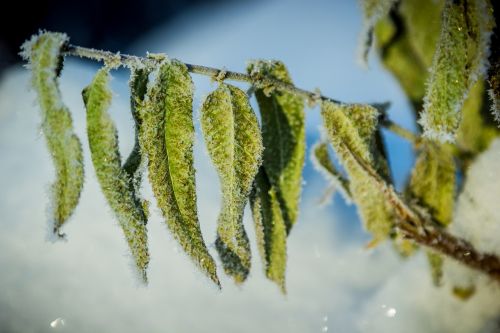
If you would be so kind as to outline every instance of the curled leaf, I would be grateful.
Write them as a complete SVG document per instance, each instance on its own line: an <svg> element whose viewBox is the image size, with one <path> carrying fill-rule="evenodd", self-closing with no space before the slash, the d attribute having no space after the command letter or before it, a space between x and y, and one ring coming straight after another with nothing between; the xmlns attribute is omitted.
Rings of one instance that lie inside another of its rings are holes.
<svg viewBox="0 0 500 333"><path fill-rule="evenodd" d="M373 106L359 104L345 105L334 104L330 102L323 102L321 111L325 128L335 150L349 177L351 197L356 204L365 226L372 234L374 238L371 243L375 244L384 239L390 234L394 223L394 212L392 206L387 200L384 191L364 166L366 164L381 176L385 173L385 163L375 149L376 145L376 131L378 112Z"/></svg>
<svg viewBox="0 0 500 333"><path fill-rule="evenodd" d="M172 233L185 251L197 264L216 284L220 285L217 277L215 262L209 253L202 236L197 213L195 183L195 170L193 164L194 127L192 117L193 84L185 65L177 61L165 61L159 67L154 84L149 87L144 101L140 107L140 117L142 121L139 138L142 150L148 157L149 178L158 205L161 210Z"/></svg>
<svg viewBox="0 0 500 333"><path fill-rule="evenodd" d="M329 188L332 188L333 191L338 191L342 196L347 203L351 203L352 199L350 195L349 188L349 182L337 169L330 158L328 150L328 145L326 141L322 140L313 145L311 148L311 156L310 158L315 169L324 176L325 180L329 181Z"/></svg>
<svg viewBox="0 0 500 333"><path fill-rule="evenodd" d="M258 247L267 278L277 283L283 293L286 293L285 281L286 263L287 258L286 249L286 241L287 237L286 226L276 193L276 189L271 185L263 167L261 167L256 177L250 198L250 202L253 216Z"/></svg>
<svg viewBox="0 0 500 333"><path fill-rule="evenodd" d="M490 36L494 23L491 12L487 7L491 7L488 0L462 0L458 1L446 0L443 11L441 31L427 84L427 90L424 99L424 109L418 122L423 126L425 136L431 139L447 142L454 141L461 119L461 110L466 96L478 77L486 71Z"/></svg>
<svg viewBox="0 0 500 333"><path fill-rule="evenodd" d="M144 283L147 283L147 268L149 261L149 254L147 242L147 215L131 184L133 180L121 166L121 158L119 150L117 130L107 111L110 105L112 96L109 87L109 68L101 68L89 86L84 89L82 94L87 111L87 131L92 160L100 186L108 203L115 214L123 231L134 260L137 269Z"/></svg>
<svg viewBox="0 0 500 333"><path fill-rule="evenodd" d="M22 47L22 56L28 60L32 73L31 83L37 93L42 115L42 130L55 167L55 180L51 187L52 206L49 231L52 235L61 238L65 237L60 230L70 217L78 203L84 180L83 154L80 141L74 133L71 114L67 107L63 104L58 85L58 76L62 67L62 60L61 50L68 41L68 37L61 33L42 32L38 35L33 36L31 40L24 43Z"/></svg>
<svg viewBox="0 0 500 333"><path fill-rule="evenodd" d="M134 122L135 142L131 152L123 165L123 168L129 177L133 179L133 184L134 190L138 191L141 183L142 173L141 165L143 164L143 160L140 147L139 136L139 132L142 122L140 118L139 111L140 104L144 101L145 95L147 91L148 75L149 77L150 70L146 68L137 68L132 70L130 81L130 86L131 94L130 98L131 110Z"/></svg>
<svg viewBox="0 0 500 333"><path fill-rule="evenodd" d="M223 263L224 270L238 283L243 282L249 273L251 262L251 256L248 238L243 226L243 212L255 176L261 163L262 148L262 139L257 120L245 93L232 85L221 84L216 90L209 94L203 103L201 110L201 123L208 152L219 175L223 197L223 203L218 222L216 246Z"/></svg>
<svg viewBox="0 0 500 333"><path fill-rule="evenodd" d="M258 88L255 92L261 115L263 144L265 148L263 154L263 165L271 183L274 187L283 212L288 234L296 221L298 216L300 199L302 187L302 172L305 156L305 124L304 101L299 97L290 93L273 89ZM291 84L291 79L284 64L278 61L253 61L248 67L248 72L255 77L256 75L273 78Z"/></svg>

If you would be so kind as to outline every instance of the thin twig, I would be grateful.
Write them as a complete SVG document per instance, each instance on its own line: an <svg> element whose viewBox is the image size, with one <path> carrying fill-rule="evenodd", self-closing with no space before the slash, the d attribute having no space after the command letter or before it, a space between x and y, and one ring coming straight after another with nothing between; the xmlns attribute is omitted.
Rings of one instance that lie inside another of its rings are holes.
<svg viewBox="0 0 500 333"><path fill-rule="evenodd" d="M340 101L322 95L317 92L313 92L299 88L291 84L286 83L282 81L262 76L254 76L238 72L204 66L185 63L189 72L207 76L220 80L230 80L250 83L255 86L271 86L279 90L288 92L302 97L315 104L321 101L331 102L337 104L345 104ZM154 66L161 60L161 57L141 57L101 50L72 45L70 44L63 49L63 55L70 56L74 56L91 59L99 61L112 62L118 62L122 65L128 67L133 67L139 64Z"/></svg>

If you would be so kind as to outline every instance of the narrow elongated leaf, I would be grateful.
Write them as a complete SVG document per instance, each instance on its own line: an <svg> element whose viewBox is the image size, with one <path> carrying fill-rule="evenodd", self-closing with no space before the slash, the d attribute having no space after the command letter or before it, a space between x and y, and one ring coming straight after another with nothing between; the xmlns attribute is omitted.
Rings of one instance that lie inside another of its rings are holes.
<svg viewBox="0 0 500 333"><path fill-rule="evenodd" d="M263 143L265 148L263 154L263 165L271 183L275 188L277 196L281 206L287 228L287 233L289 233L298 216L302 184L302 171L305 155L305 125L304 102L301 98L290 93L275 90L256 89L255 93L261 114ZM278 61L254 61L248 67L248 72L253 76L258 75L270 77L291 84L291 79L284 64Z"/></svg>
<svg viewBox="0 0 500 333"><path fill-rule="evenodd" d="M139 130L142 122L140 118L139 111L140 104L143 102L147 89L148 78L150 70L146 68L138 68L133 70L131 74L130 85L131 92L130 101L132 114L134 121L135 143L131 152L123 165L123 169L127 172L128 176L133 179L133 185L135 190L138 191L139 189L142 177L142 171L141 166L143 162L139 140Z"/></svg>
<svg viewBox="0 0 500 333"><path fill-rule="evenodd" d="M107 111L111 102L111 92L109 88L109 69L105 67L99 70L92 82L82 93L87 111L87 131L92 160L99 183L108 203L115 214L124 233L138 271L143 281L147 283L147 268L149 261L149 255L147 241L147 215L140 200L134 191L133 179L121 166L121 157L119 151L117 130Z"/></svg>
<svg viewBox="0 0 500 333"><path fill-rule="evenodd" d="M256 116L253 111L244 92L231 85L222 84L214 91L208 95L201 108L201 123L208 152L217 170L220 179L223 197L222 208L218 220L216 247L222 260L225 271L238 283L243 282L249 273L251 256L249 242L242 222L244 209L255 176L261 163L262 148L262 140Z"/></svg>
<svg viewBox="0 0 500 333"><path fill-rule="evenodd" d="M193 85L186 67L182 63L175 61L166 61L159 67L154 84L148 90L145 99L140 108L140 115L142 122L139 139L141 144L142 151L146 153L148 158L149 177L157 203L162 212L171 231L184 250L213 281L219 285L215 263L208 251L202 236L197 214L195 183L195 170L193 164L193 151L194 131L192 111Z"/></svg>
<svg viewBox="0 0 500 333"><path fill-rule="evenodd" d="M311 149L311 160L314 167L317 171L323 175L325 179L329 182L329 187L333 189L332 194L337 190L342 196L347 203L351 203L352 200L350 195L349 186L349 182L336 168L330 158L328 151L328 145L326 141L322 140L313 145Z"/></svg>
<svg viewBox="0 0 500 333"><path fill-rule="evenodd" d="M33 37L22 46L22 54L29 62L29 66L32 71L32 85L37 93L42 115L42 130L55 167L55 180L51 187L51 212L49 233L60 238L64 237L60 230L70 217L78 203L83 185L84 178L83 155L80 141L74 133L71 114L67 107L63 104L58 85L58 75L62 67L61 49L68 40L66 34L45 32Z"/></svg>
<svg viewBox="0 0 500 333"><path fill-rule="evenodd" d="M461 111L465 98L472 86L486 69L490 35L494 24L488 0L447 0L444 5L441 32L430 72L430 76L427 85L427 90L424 100L424 110L419 121L424 130L424 136L443 142L450 142L454 140L461 120Z"/></svg>
<svg viewBox="0 0 500 333"><path fill-rule="evenodd" d="M378 111L369 105L339 105L324 101L322 105L322 115L325 128L335 150L349 177L350 184L349 188L353 200L356 204L365 226L372 234L373 238L372 245L386 238L391 231L394 223L394 213L391 204L387 202L383 191L378 184L359 162L369 165L382 176L385 171L385 164L375 150L375 139Z"/></svg>
<svg viewBox="0 0 500 333"><path fill-rule="evenodd" d="M287 237L286 226L276 193L276 189L271 185L263 167L261 167L255 179L254 185L250 196L250 200L258 246L265 273L268 278L278 284L282 292L286 293L285 281L286 263L287 258L286 249L286 241Z"/></svg>

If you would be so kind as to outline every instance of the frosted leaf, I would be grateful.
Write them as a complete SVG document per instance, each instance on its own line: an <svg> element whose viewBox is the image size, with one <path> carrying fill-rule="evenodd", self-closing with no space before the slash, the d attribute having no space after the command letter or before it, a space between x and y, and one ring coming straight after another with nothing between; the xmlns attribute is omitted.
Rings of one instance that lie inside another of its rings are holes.
<svg viewBox="0 0 500 333"><path fill-rule="evenodd" d="M51 204L49 226L50 239L64 238L60 230L70 217L78 203L83 186L84 178L83 155L80 141L74 133L71 114L67 107L63 104L58 85L58 76L62 68L62 60L61 50L69 39L64 33L41 32L23 44L21 54L28 62L32 73L31 82L33 87L37 94L41 111L42 121L41 127L55 168L55 180L51 187Z"/></svg>
<svg viewBox="0 0 500 333"><path fill-rule="evenodd" d="M251 263L251 257L249 241L243 226L243 213L254 179L262 160L262 138L256 117L249 103L247 95L239 89L231 85L221 84L218 88L207 96L202 105L201 112L201 123L205 141L209 155L219 175L223 197L222 207L218 220L216 246L222 261L225 272L232 277L237 283L241 283L247 278Z"/></svg>
<svg viewBox="0 0 500 333"><path fill-rule="evenodd" d="M442 142L451 142L455 140L455 136L461 120L461 110L465 99L469 91L480 75L486 71L489 52L489 42L494 22L492 15L491 6L487 0L479 0L473 1L463 0L457 1L447 0L443 10L441 31L427 84L427 90L424 99L424 109L419 120L424 130L424 136Z"/></svg>
<svg viewBox="0 0 500 333"><path fill-rule="evenodd" d="M423 141L420 145L415 165L412 172L408 189L409 195L422 207L426 208L428 211L441 225L446 226L451 222L453 212L455 195L455 177L456 169L451 147L428 141Z"/></svg>
<svg viewBox="0 0 500 333"><path fill-rule="evenodd" d="M500 211L498 208L498 199L500 196L500 179L498 176L498 166L500 166L500 139L495 139L487 150L477 157L477 158L467 171L465 183L463 189L458 198L456 211L454 215L453 222L450 226L451 230L457 235L462 237L467 240L480 252L492 253L500 256L500 243L498 238L500 234Z"/></svg>
<svg viewBox="0 0 500 333"><path fill-rule="evenodd" d="M374 238L371 244L376 244L386 238L391 231L394 223L394 212L391 204L387 201L384 191L379 184L365 169L361 163L371 166L383 179L386 174L386 164L379 152L375 149L376 145L376 132L378 112L373 106L356 104L348 105L340 105L327 102L323 102L322 111L323 122L334 149L348 174L350 183L349 187L352 199L356 204L362 220L367 230L371 232Z"/></svg>
<svg viewBox="0 0 500 333"><path fill-rule="evenodd" d="M140 186L142 175L142 166L144 161L142 157L139 140L139 129L142 122L140 118L139 111L140 104L144 101L144 98L147 91L148 77L150 70L145 68L136 68L131 71L130 86L130 99L131 111L134 121L135 143L131 152L123 165L123 168L129 177L133 179L133 187L138 193Z"/></svg>
<svg viewBox="0 0 500 333"><path fill-rule="evenodd" d="M250 199L251 208L254 222L258 248L264 268L266 276L271 280L277 283L283 293L286 293L285 281L286 263L287 258L286 247L286 243L287 235L286 226L277 196L275 187L271 185L264 168L261 167L255 179Z"/></svg>
<svg viewBox="0 0 500 333"><path fill-rule="evenodd" d="M195 171L193 163L193 152L194 128L192 116L193 85L185 65L177 61L165 61L159 66L155 81L148 88L144 102L140 103L139 114L142 121L139 138L141 149L148 157L149 179L158 205L164 217L171 232L184 250L195 262L211 280L220 286L216 271L216 265L207 248L203 239L197 214L195 183Z"/></svg>
<svg viewBox="0 0 500 333"><path fill-rule="evenodd" d="M369 52L373 39L373 34L374 28L378 21L386 16L397 1L395 0L359 0L363 11L363 27L360 35L359 48L358 52L361 65L367 66Z"/></svg>
<svg viewBox="0 0 500 333"><path fill-rule="evenodd" d="M326 138L320 140L311 147L311 152L310 159L314 167L327 181L329 185L333 190L331 194L332 196L335 191L339 192L347 203L351 203L352 199L349 192L349 181L343 177L339 171L336 168L330 158L328 151L328 146Z"/></svg>
<svg viewBox="0 0 500 333"><path fill-rule="evenodd" d="M147 268L149 261L149 254L147 240L147 213L144 208L134 189L133 180L121 166L121 158L118 143L118 134L115 126L108 113L112 95L109 89L109 68L105 67L99 70L89 86L85 88L82 94L87 111L87 131L92 160L100 186L109 205L117 218L124 233L136 267L143 282L147 284Z"/></svg>
<svg viewBox="0 0 500 333"><path fill-rule="evenodd" d="M255 93L261 115L263 144L265 148L263 152L263 165L271 183L276 190L276 194L281 206L288 233L297 220L302 186L302 171L304 163L306 146L305 141L305 123L304 102L302 98L290 93L273 89L267 89L256 88ZM279 61L260 61L252 61L246 70L254 77L268 77L288 83L293 83L284 64Z"/></svg>

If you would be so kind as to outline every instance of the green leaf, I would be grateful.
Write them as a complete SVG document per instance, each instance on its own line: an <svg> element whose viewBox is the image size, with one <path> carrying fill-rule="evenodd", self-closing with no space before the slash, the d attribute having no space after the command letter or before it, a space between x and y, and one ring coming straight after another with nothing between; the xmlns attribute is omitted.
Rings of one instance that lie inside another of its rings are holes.
<svg viewBox="0 0 500 333"><path fill-rule="evenodd" d="M121 158L119 150L117 130L107 111L111 103L112 94L109 88L109 68L105 67L99 70L90 85L84 89L82 94L87 111L87 131L92 160L99 183L108 203L115 214L123 231L137 268L143 282L147 284L147 268L149 261L149 254L147 242L147 214L144 210L140 200L134 191L133 180L121 166Z"/></svg>
<svg viewBox="0 0 500 333"><path fill-rule="evenodd" d="M282 292L286 293L285 281L286 263L287 258L286 247L287 235L286 226L277 196L275 187L271 185L264 168L262 166L256 176L250 199L258 247L267 278L273 281L280 287Z"/></svg>
<svg viewBox="0 0 500 333"><path fill-rule="evenodd" d="M371 244L375 244L387 237L392 230L395 216L392 206L387 200L383 190L378 183L366 169L363 164L370 166L383 178L386 166L380 155L375 149L376 145L376 132L378 112L373 106L357 104L343 105L327 102L323 102L321 111L325 128L335 150L349 177L350 184L349 188L353 200L356 204L365 226L372 234L374 238Z"/></svg>
<svg viewBox="0 0 500 333"><path fill-rule="evenodd" d="M217 276L215 263L208 251L202 236L197 214L195 183L195 170L193 164L194 127L192 117L193 84L185 65L177 61L164 61L158 70L154 84L149 87L144 101L139 108L142 122L139 138L142 150L148 157L149 178L158 205L161 210L172 233L185 251L197 264L216 284L220 285Z"/></svg>
<svg viewBox="0 0 500 333"><path fill-rule="evenodd" d="M424 100L424 109L419 120L424 130L424 136L434 140L438 140L442 142L450 142L455 140L455 136L461 122L461 111L465 98L472 86L477 80L480 74L485 72L491 32L494 25L489 2L484 0L462 0L458 1L447 0L444 7L443 11L441 32L431 68Z"/></svg>
<svg viewBox="0 0 500 333"><path fill-rule="evenodd" d="M249 272L251 263L251 256L248 238L243 226L243 211L255 176L261 163L262 148L262 139L256 116L253 111L244 92L231 85L221 84L218 88L207 96L201 108L201 123L208 152L219 175L223 197L222 209L218 219L218 224L216 246L223 263L224 270L238 283L244 282Z"/></svg>
<svg viewBox="0 0 500 333"><path fill-rule="evenodd" d="M297 220L302 186L302 172L305 156L305 125L304 102L302 98L290 93L273 89L256 89L255 94L259 106L262 122L262 134L264 147L263 158L263 165L271 183L275 187L277 196L281 206L287 228L288 234ZM248 67L248 71L253 77L257 75L276 79L291 84L292 82L284 64L278 61L254 61Z"/></svg>
<svg viewBox="0 0 500 333"><path fill-rule="evenodd" d="M324 176L325 180L329 182L329 188L339 192L347 203L351 203L352 201L349 188L349 182L337 169L333 163L329 155L328 148L328 144L325 138L314 144L311 148L311 158L310 158L315 169Z"/></svg>
<svg viewBox="0 0 500 333"><path fill-rule="evenodd" d="M138 190L140 186L142 175L142 171L141 166L143 162L139 140L139 132L142 122L140 118L139 111L140 105L144 100L147 90L147 86L150 69L144 68L138 68L132 70L130 81L131 97L130 95L131 112L133 117L134 123L135 140L134 147L123 165L123 169L127 172L128 176L134 180L133 183L135 189Z"/></svg>
<svg viewBox="0 0 500 333"><path fill-rule="evenodd" d="M65 237L60 230L70 217L78 203L83 186L84 178L83 155L80 141L74 133L71 114L67 107L63 104L58 85L58 75L62 67L62 60L61 49L68 41L68 37L64 34L58 33L42 32L22 45L22 55L28 60L32 73L31 83L37 93L42 115L42 130L46 139L47 145L55 167L55 180L51 187L51 204L50 233L59 238Z"/></svg>
<svg viewBox="0 0 500 333"><path fill-rule="evenodd" d="M495 123L493 118L490 112L485 94L485 84L484 80L478 80L471 90L465 102L462 110L463 118L458 131L456 144L461 152L466 153L473 158L475 156L488 148L492 140L500 134L500 130Z"/></svg>
<svg viewBox="0 0 500 333"><path fill-rule="evenodd" d="M427 209L434 219L444 226L447 226L451 221L453 215L455 194L455 178L456 168L452 152L451 147L425 140L420 145L420 150L413 170L410 178L409 189L410 196L421 206Z"/></svg>

